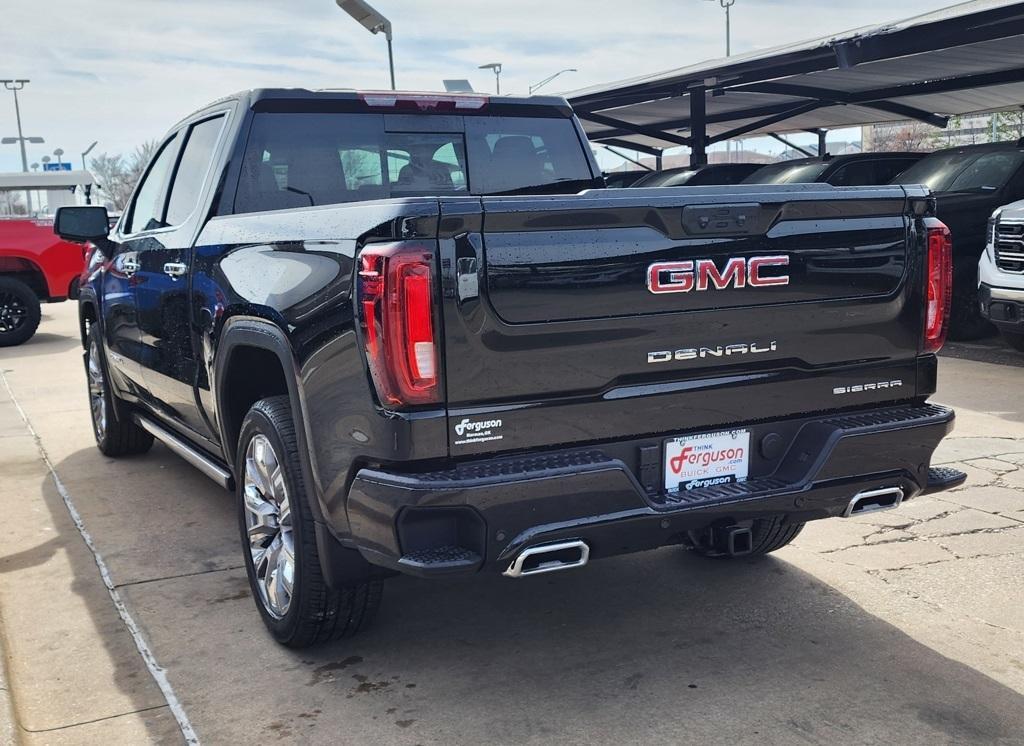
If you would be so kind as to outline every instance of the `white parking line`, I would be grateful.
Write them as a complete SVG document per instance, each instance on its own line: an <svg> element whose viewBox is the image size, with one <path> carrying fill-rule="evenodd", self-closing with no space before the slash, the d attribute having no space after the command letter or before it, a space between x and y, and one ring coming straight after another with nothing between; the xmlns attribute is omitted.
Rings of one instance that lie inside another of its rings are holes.
<svg viewBox="0 0 1024 746"><path fill-rule="evenodd" d="M123 621L150 673L159 688L178 724L186 743L199 745L199 740L185 711L167 677L165 669L160 665L118 592L105 561L95 545L68 491L56 471L37 432L32 425L16 397L5 374L0 370L0 376L9 395L36 444L42 459L46 466L73 522L94 559L106 588L115 608Z"/></svg>

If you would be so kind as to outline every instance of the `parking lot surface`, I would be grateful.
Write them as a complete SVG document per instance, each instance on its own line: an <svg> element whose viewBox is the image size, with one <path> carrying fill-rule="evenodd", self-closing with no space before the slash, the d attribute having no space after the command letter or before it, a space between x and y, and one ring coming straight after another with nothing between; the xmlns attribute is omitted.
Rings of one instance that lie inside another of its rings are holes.
<svg viewBox="0 0 1024 746"><path fill-rule="evenodd" d="M674 548L595 563L584 570L516 581L491 576L442 582L401 577L388 583L377 624L358 639L295 653L272 644L253 606L243 568L233 498L159 444L145 457L112 461L94 449L73 304L47 307L40 333L23 347L0 350L0 455L6 540L0 554L0 638L5 660L0 706L7 737L27 743L178 742L190 737L209 744L250 740L316 743L864 743L1024 743L1024 465L1023 356L956 347L941 363L939 401L958 407L958 430L941 446L937 460L968 471L968 484L952 492L911 501L897 511L810 524L793 545L763 560L708 561Z"/></svg>

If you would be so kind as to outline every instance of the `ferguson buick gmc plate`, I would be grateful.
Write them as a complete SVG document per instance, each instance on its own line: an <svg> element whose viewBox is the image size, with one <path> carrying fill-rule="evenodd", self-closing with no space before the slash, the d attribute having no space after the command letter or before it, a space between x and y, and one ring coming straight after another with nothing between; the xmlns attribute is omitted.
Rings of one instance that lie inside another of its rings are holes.
<svg viewBox="0 0 1024 746"><path fill-rule="evenodd" d="M733 430L724 432L700 434L678 437L667 441L665 447L665 489L672 492L735 482L745 481L748 475L750 434L748 430Z"/></svg>

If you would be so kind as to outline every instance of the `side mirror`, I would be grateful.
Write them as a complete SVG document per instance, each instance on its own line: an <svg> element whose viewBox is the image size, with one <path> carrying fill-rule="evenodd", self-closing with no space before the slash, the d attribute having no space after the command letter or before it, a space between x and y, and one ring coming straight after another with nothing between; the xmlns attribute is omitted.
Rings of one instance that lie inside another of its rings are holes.
<svg viewBox="0 0 1024 746"><path fill-rule="evenodd" d="M102 206L65 206L57 209L54 222L54 232L64 240L80 242L89 241L95 241L106 238L110 230L106 208Z"/></svg>

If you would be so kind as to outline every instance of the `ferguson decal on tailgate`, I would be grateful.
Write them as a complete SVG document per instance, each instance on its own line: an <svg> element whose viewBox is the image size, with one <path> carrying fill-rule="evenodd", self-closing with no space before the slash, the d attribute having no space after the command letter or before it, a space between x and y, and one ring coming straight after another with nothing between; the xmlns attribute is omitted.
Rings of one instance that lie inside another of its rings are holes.
<svg viewBox="0 0 1024 746"><path fill-rule="evenodd" d="M763 273L768 268L787 267L789 263L789 256L759 256L747 259L738 257L728 259L724 268L720 271L713 259L704 259L653 263L647 269L647 286L649 291L655 294L688 292L692 290L701 291L712 289L722 290L749 287L784 286L789 284L789 274L768 275Z"/></svg>
<svg viewBox="0 0 1024 746"><path fill-rule="evenodd" d="M468 418L464 418L454 425L455 432L459 439L453 442L456 445L503 440L503 435L496 431L501 430L503 420L499 419L474 421Z"/></svg>

